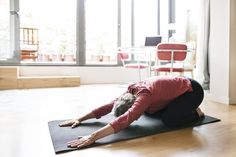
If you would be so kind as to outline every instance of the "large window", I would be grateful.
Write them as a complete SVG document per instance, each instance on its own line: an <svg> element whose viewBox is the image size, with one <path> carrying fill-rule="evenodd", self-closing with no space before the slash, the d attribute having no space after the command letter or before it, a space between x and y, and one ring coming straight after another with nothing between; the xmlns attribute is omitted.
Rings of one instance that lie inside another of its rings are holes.
<svg viewBox="0 0 236 157"><path fill-rule="evenodd" d="M169 23L170 12L168 8L182 6L179 0L87 0L19 0L0 0L0 59L7 58L14 58L18 59L20 64L43 64L52 65L56 64L97 65L117 65L117 47L144 46L145 36L162 36L163 41L169 41L170 37L169 31L172 30L171 38L179 39L178 35L186 36L186 30L179 28L185 28L186 21L190 22L191 18L184 18L188 16L178 15L179 10L190 17L190 12L183 9L176 9L170 14L176 19L175 23ZM193 33L191 26L187 31ZM15 9L19 7L19 14ZM16 17L20 17L17 24ZM175 2L173 6L169 4ZM14 6L13 10L9 6ZM183 42L185 38L181 38ZM181 25L185 23L184 27Z"/></svg>
<svg viewBox="0 0 236 157"><path fill-rule="evenodd" d="M53 63L63 63L61 64L75 63L76 51L76 0L39 0L20 0L20 11L21 19L20 17L21 41L21 62L26 63L46 63L44 64Z"/></svg>
<svg viewBox="0 0 236 157"><path fill-rule="evenodd" d="M14 44L18 45L19 50L14 52L21 64L81 64L79 65L88 64L110 64L117 64L117 47L121 46L125 47L143 45L146 36L157 36L158 21L157 14L159 0L152 0L148 1L142 0L83 0L79 1L73 0L68 1L64 0L56 1L58 0L20 0L11 0L16 6L19 4L20 25L13 27L18 31L12 33L19 33L20 37L15 39ZM10 30L9 13L10 9L8 0L0 0L1 13L0 18L1 22L0 27L0 44L5 45L0 47L0 58L9 57L10 53ZM81 50L79 47L85 47Z"/></svg>
<svg viewBox="0 0 236 157"><path fill-rule="evenodd" d="M134 3L134 42L135 46L144 46L145 37L148 36L154 36L158 35L158 22L157 24L158 18L158 5L157 0L148 0L148 3L147 0L135 0Z"/></svg>
<svg viewBox="0 0 236 157"><path fill-rule="evenodd" d="M92 0L86 0L85 7L85 19L86 23L85 24L86 29L85 35L86 33L86 63L89 64L116 64L117 60L116 54L117 42L117 24L118 10L117 12L118 5L117 0L98 0L100 1Z"/></svg>
<svg viewBox="0 0 236 157"><path fill-rule="evenodd" d="M158 36L158 0L148 0L150 1L142 0L102 0L98 1L90 0L86 0L85 7L85 12L86 30L85 34L86 38L86 64L117 64L117 47L144 46L145 38L147 36Z"/></svg>

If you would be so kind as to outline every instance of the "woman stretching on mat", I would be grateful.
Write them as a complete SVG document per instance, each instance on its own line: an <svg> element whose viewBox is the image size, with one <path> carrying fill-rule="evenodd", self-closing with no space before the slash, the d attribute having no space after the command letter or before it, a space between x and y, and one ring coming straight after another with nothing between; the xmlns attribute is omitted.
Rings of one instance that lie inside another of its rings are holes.
<svg viewBox="0 0 236 157"><path fill-rule="evenodd" d="M110 103L100 107L83 116L79 118L66 121L58 125L62 127L66 126L70 126L73 128L79 125L83 121L93 118L99 118L109 113L113 110L117 118L102 128L87 136L84 136L68 143L68 147L75 147L79 148L87 146L93 144L97 140L109 135L116 133L123 129L127 127L134 121L138 119L141 115L146 114L151 115L160 114L163 123L170 127L176 127L181 126L188 123L199 120L200 118L204 117L204 113L200 110L199 106L203 100L204 94L203 90L200 84L194 80L188 78L182 77L155 77L130 85L125 93L118 98L114 100Z"/></svg>

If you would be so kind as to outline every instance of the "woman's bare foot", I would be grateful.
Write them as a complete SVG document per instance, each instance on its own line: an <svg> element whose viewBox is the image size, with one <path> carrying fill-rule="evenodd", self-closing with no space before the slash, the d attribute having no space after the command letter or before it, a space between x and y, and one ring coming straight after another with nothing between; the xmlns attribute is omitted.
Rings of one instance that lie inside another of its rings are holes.
<svg viewBox="0 0 236 157"><path fill-rule="evenodd" d="M200 108L198 107L196 110L199 116L200 117L204 117L204 114Z"/></svg>

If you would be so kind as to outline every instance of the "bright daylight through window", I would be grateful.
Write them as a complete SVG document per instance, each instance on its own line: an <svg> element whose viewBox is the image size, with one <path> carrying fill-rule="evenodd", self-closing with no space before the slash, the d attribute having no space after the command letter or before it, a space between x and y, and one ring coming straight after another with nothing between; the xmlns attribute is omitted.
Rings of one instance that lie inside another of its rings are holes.
<svg viewBox="0 0 236 157"><path fill-rule="evenodd" d="M145 38L149 36L162 36L162 42L168 42L172 41L179 42L190 42L195 49L197 32L196 21L197 17L194 0L164 0L79 0L39 0L0 0L0 64L4 59L15 58L20 64L33 65L37 64L56 65L100 65L117 65L118 61L117 52L119 48L139 47L144 46ZM172 22L168 15L172 15Z"/></svg>

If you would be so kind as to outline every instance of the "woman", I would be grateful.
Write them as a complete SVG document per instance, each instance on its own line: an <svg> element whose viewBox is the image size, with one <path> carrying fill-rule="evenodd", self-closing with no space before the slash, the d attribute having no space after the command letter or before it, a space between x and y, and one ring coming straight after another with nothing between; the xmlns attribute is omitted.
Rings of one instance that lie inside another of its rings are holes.
<svg viewBox="0 0 236 157"><path fill-rule="evenodd" d="M183 77L155 77L130 85L125 93L121 97L114 100L110 103L100 107L81 117L77 119L73 119L68 121L63 122L58 126L70 126L73 128L79 125L83 121L93 118L99 118L111 112L113 109L118 117L114 120L102 128L87 136L85 136L70 142L68 142L68 147L76 147L81 148L90 145L99 139L117 132L129 126L133 121L138 119L141 115L145 113L151 115L160 114L162 120L167 126L172 127L177 127L194 121L204 117L204 113L198 107L201 103L203 99L204 95L203 89L200 84L193 80ZM119 109L123 108L124 104L125 104L129 107L125 107L125 111L120 112ZM131 94L135 96L133 97L126 94ZM129 103L123 103L126 101Z"/></svg>

